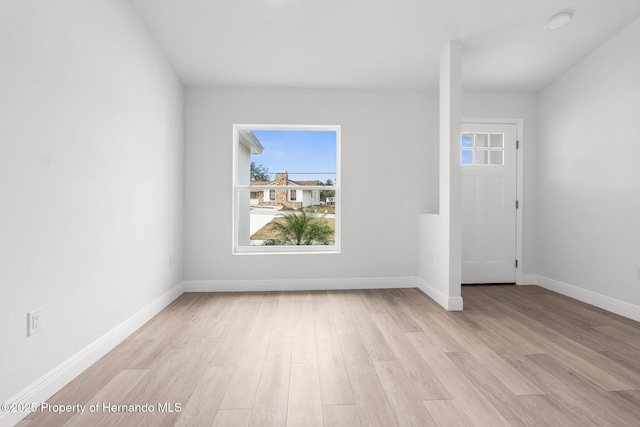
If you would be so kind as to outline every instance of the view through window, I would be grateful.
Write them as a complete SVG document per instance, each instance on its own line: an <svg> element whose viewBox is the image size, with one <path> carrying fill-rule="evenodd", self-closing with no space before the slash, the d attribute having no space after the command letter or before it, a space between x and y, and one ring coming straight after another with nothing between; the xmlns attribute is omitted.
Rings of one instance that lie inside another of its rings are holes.
<svg viewBox="0 0 640 427"><path fill-rule="evenodd" d="M318 126L234 125L234 253L339 252L339 160L340 126Z"/></svg>

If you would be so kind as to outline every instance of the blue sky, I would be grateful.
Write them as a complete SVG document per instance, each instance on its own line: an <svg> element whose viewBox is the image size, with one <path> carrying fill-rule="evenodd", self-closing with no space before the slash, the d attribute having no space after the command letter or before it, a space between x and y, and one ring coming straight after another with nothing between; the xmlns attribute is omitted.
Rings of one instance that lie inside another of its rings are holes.
<svg viewBox="0 0 640 427"><path fill-rule="evenodd" d="M288 172L290 180L319 180L324 182L328 179L336 180L336 131L269 130L253 130L254 134L264 148L263 153L251 156L251 161L268 168L272 180L276 172Z"/></svg>

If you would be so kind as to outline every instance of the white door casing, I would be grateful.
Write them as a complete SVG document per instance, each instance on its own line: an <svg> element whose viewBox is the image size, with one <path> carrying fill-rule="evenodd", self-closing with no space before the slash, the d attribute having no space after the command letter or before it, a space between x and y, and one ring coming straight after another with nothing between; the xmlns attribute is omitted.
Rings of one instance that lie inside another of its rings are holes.
<svg viewBox="0 0 640 427"><path fill-rule="evenodd" d="M516 283L517 235L517 212L516 208L517 192L517 126L513 124L497 123L463 123L461 139L462 181L462 284L481 283Z"/></svg>

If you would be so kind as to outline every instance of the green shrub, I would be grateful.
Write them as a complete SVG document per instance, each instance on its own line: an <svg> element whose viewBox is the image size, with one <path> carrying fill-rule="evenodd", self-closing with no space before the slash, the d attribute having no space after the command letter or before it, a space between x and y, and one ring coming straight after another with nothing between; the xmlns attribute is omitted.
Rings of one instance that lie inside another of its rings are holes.
<svg viewBox="0 0 640 427"><path fill-rule="evenodd" d="M284 223L274 222L273 226L279 234L279 239L270 239L265 241L264 245L329 245L334 242L330 238L334 231L323 219L325 215L320 216L300 210L293 212L286 212L281 216L285 219Z"/></svg>

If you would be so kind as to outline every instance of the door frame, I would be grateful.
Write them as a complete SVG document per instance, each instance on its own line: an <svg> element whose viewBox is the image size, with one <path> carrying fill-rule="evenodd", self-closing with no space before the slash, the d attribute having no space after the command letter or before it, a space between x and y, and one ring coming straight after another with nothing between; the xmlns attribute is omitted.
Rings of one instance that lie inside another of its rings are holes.
<svg viewBox="0 0 640 427"><path fill-rule="evenodd" d="M461 121L464 124L508 124L516 126L516 137L519 145L516 154L517 161L516 166L516 200L518 200L518 209L516 209L516 252L515 256L518 261L518 266L515 270L515 275L516 285L520 285L524 284L522 271L524 263L523 254L523 212L526 205L523 182L524 182L524 139L523 124L524 120L521 118L490 118L468 117L463 117Z"/></svg>

